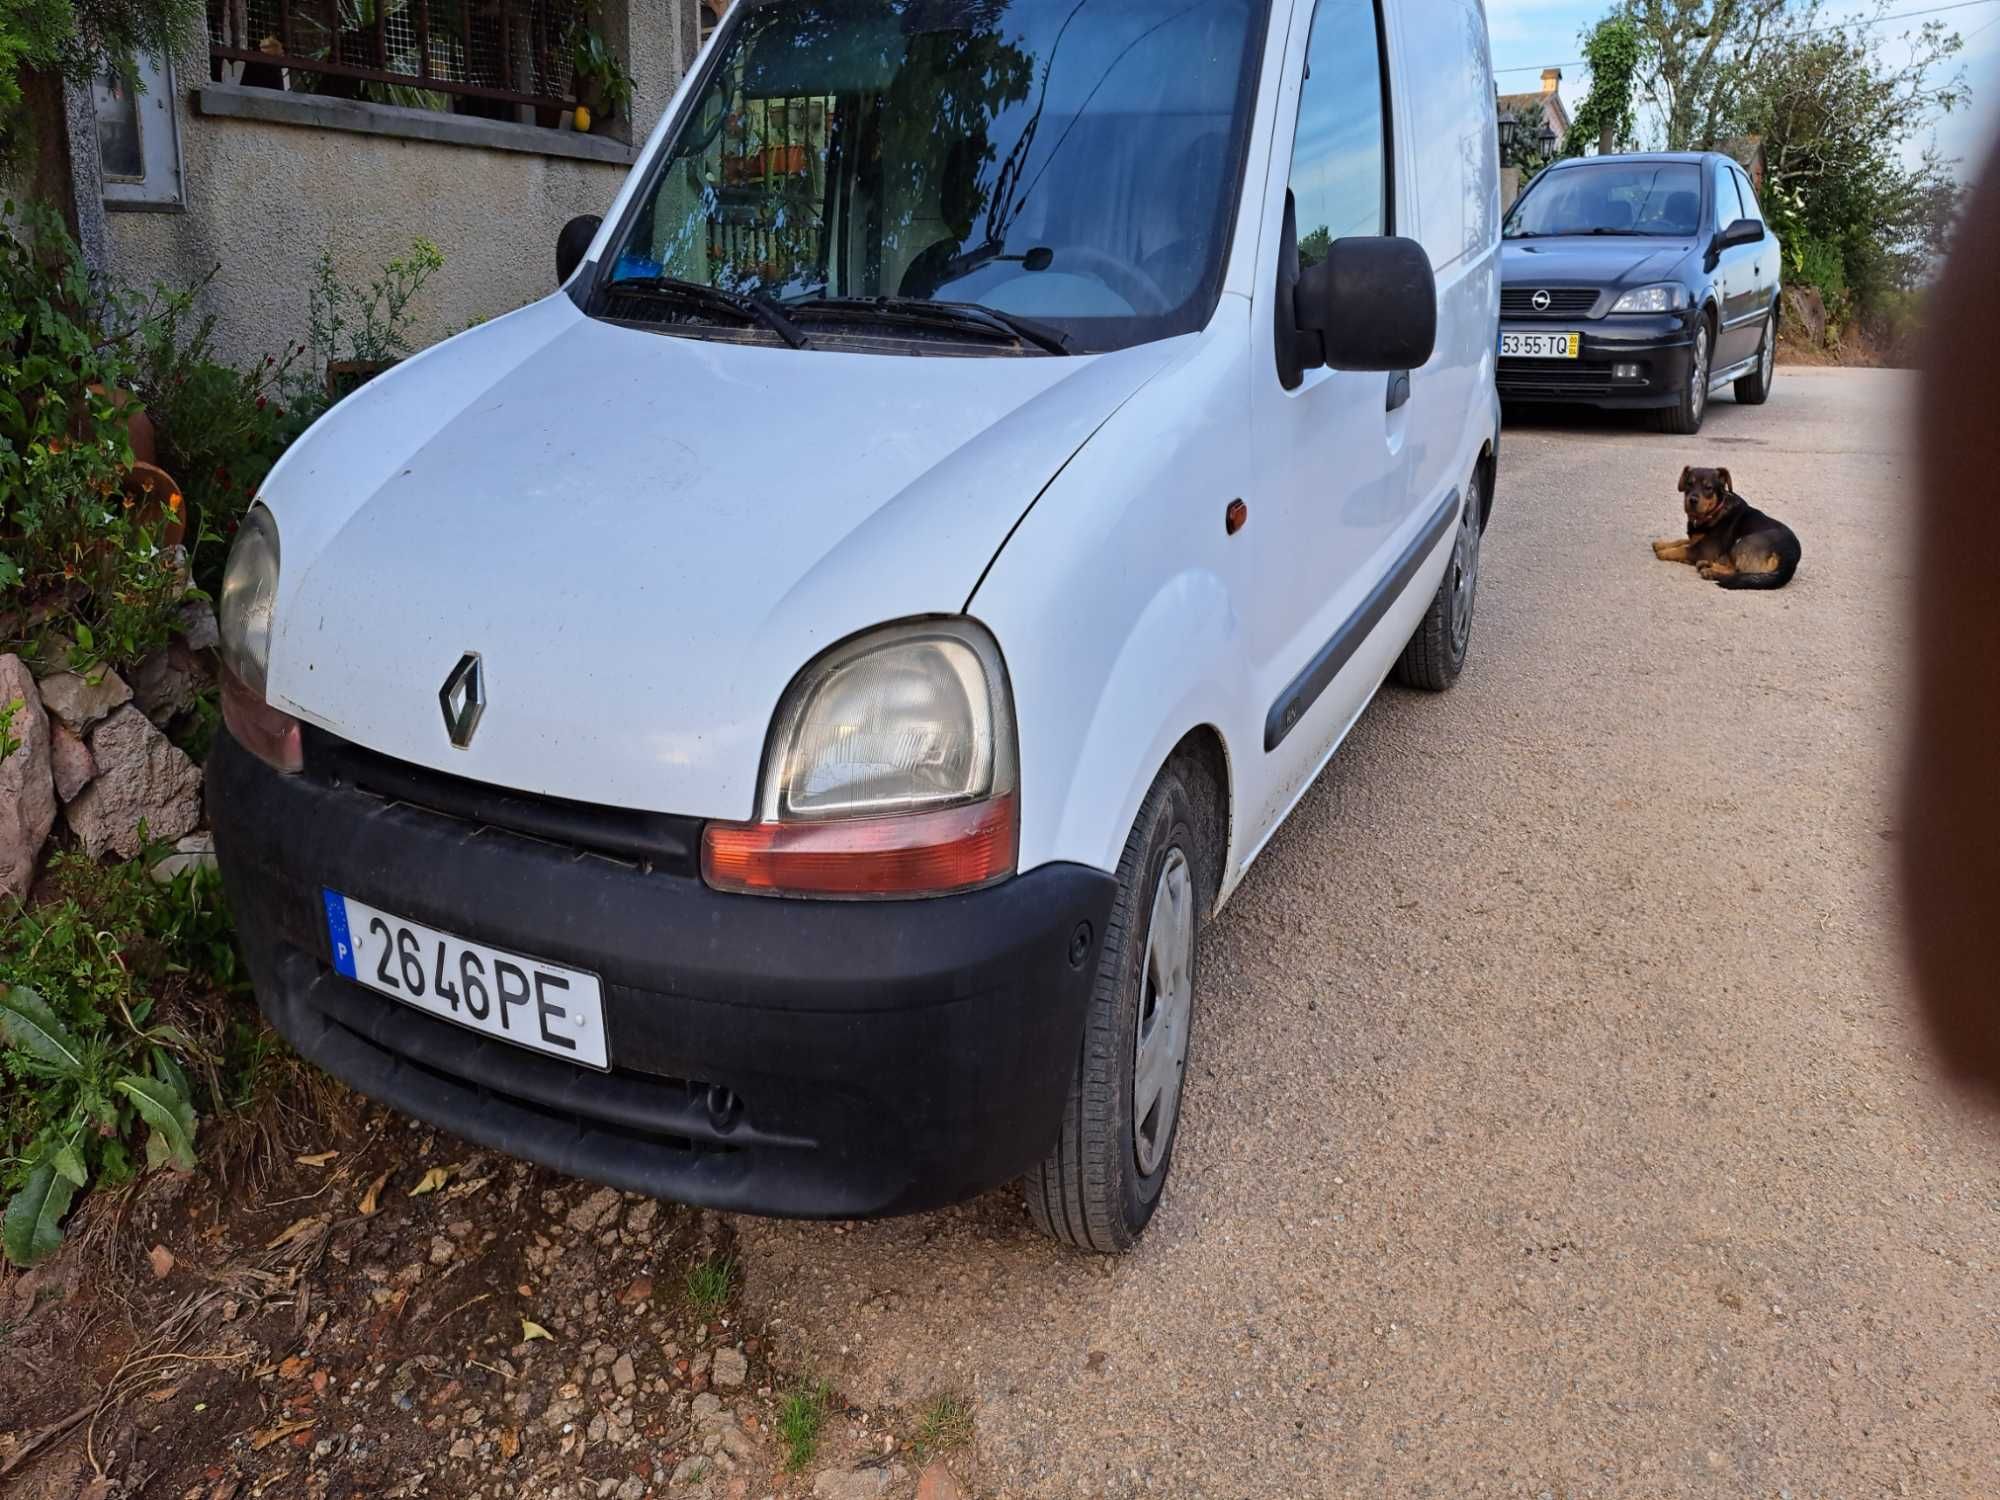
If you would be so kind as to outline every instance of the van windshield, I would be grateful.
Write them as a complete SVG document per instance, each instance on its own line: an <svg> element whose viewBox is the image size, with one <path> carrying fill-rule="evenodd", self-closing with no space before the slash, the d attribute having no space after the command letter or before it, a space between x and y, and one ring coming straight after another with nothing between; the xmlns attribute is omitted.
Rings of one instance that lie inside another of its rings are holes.
<svg viewBox="0 0 2000 1500"><path fill-rule="evenodd" d="M623 283L694 282L779 308L812 338L872 311L843 299L890 299L904 326L921 328L922 303L972 304L1056 333L1068 350L1115 348L1198 328L1214 308L1237 190L1263 0L737 0L739 10L613 252L607 298Z"/></svg>
<svg viewBox="0 0 2000 1500"><path fill-rule="evenodd" d="M1503 227L1504 238L1617 234L1690 238L1698 233L1701 195L1700 167L1688 162L1634 162L1593 164L1562 168L1539 179L1514 207Z"/></svg>

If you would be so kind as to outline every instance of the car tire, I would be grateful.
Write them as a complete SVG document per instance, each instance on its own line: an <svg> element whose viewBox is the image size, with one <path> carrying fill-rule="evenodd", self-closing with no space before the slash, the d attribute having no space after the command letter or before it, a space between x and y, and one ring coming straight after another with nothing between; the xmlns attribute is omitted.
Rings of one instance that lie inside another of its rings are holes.
<svg viewBox="0 0 2000 1500"><path fill-rule="evenodd" d="M1212 832L1218 792L1198 759L1177 755L1159 774L1141 807L1120 859L1117 894L1106 924L1080 1052L1056 1144L1022 1184L1031 1217L1044 1234L1078 1248L1107 1254L1133 1247L1158 1206L1171 1167L1194 1014L1195 951L1202 923L1215 897L1216 850Z"/></svg>
<svg viewBox="0 0 2000 1500"><path fill-rule="evenodd" d="M1454 532L1453 550L1443 576L1423 618L1393 668L1398 681L1411 688L1435 692L1447 690L1459 677L1468 653L1477 588L1485 513L1480 470L1474 469Z"/></svg>
<svg viewBox="0 0 2000 1500"><path fill-rule="evenodd" d="M1691 435L1699 431L1708 406L1708 380L1711 367L1714 334L1712 320L1704 316L1697 325L1688 378L1676 404L1659 411L1659 424L1662 431L1670 434Z"/></svg>
<svg viewBox="0 0 2000 1500"><path fill-rule="evenodd" d="M1760 344L1758 366L1754 372L1735 381L1733 387L1735 399L1740 405L1762 405L1768 398L1775 373L1775 350L1778 314L1775 307L1767 319Z"/></svg>

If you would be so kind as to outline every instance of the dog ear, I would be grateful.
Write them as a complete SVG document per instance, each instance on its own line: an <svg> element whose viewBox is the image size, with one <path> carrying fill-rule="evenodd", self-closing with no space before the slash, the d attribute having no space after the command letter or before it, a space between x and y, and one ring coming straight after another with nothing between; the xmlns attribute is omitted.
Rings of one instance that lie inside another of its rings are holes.
<svg viewBox="0 0 2000 1500"><path fill-rule="evenodd" d="M1691 466L1684 466L1676 486L1678 492L1685 494L1689 487L1693 471Z"/></svg>
<svg viewBox="0 0 2000 1500"><path fill-rule="evenodd" d="M1724 494L1733 493L1733 481L1729 470L1725 467L1718 467L1715 471L1718 477L1720 492Z"/></svg>

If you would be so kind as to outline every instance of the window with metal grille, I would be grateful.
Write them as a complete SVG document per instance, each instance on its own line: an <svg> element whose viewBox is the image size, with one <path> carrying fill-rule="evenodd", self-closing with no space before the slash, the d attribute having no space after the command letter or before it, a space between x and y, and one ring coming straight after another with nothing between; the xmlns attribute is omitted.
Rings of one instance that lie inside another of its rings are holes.
<svg viewBox="0 0 2000 1500"><path fill-rule="evenodd" d="M208 0L211 73L221 81L444 111L513 119L522 105L536 108L539 122L551 126L575 98L572 45L586 21L584 0Z"/></svg>

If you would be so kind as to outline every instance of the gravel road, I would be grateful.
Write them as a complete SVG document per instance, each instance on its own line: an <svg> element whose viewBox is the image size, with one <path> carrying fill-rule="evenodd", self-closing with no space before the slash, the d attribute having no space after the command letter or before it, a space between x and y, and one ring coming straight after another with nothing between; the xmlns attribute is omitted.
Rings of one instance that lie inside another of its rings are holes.
<svg viewBox="0 0 2000 1500"><path fill-rule="evenodd" d="M1718 402L1699 438L1663 438L1619 419L1563 418L1509 426L1468 674L1442 699L1386 689L1204 941L1192 1088L1170 1195L1140 1251L1114 1263L1057 1251L1034 1236L1012 1192L929 1217L839 1228L736 1221L751 1302L857 1401L909 1401L952 1388L976 1402L975 1492L983 1496L1992 1496L2000 1493L2000 1126L1939 1091L1908 1009L1891 881L1906 561L1908 375L1785 367L1765 408ZM1651 556L1648 540L1680 529L1674 480L1685 462L1727 464L1742 491L1800 531L1806 558L1794 585L1776 594L1723 592Z"/></svg>

